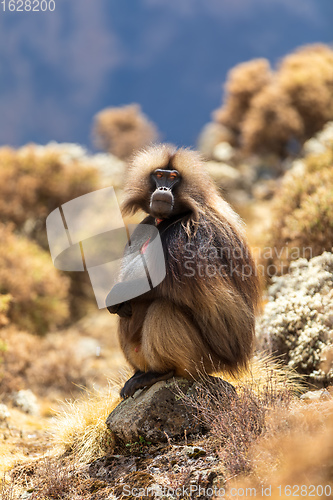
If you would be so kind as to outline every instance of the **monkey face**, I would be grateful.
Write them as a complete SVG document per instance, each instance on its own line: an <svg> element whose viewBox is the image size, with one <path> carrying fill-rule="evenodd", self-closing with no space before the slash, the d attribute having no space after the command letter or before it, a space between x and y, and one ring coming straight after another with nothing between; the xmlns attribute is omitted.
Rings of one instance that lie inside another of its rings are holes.
<svg viewBox="0 0 333 500"><path fill-rule="evenodd" d="M156 169L151 175L152 184L154 189L150 199L150 214L154 217L164 219L170 217L174 208L174 192L176 187L180 181L180 173L176 170L172 170Z"/></svg>

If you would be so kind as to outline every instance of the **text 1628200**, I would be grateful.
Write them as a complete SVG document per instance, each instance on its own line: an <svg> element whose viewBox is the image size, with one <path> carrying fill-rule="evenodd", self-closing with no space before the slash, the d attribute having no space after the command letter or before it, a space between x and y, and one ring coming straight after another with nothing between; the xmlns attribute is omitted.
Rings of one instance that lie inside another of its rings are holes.
<svg viewBox="0 0 333 500"><path fill-rule="evenodd" d="M47 12L45 11L53 12L56 7L55 0L1 0L2 12Z"/></svg>

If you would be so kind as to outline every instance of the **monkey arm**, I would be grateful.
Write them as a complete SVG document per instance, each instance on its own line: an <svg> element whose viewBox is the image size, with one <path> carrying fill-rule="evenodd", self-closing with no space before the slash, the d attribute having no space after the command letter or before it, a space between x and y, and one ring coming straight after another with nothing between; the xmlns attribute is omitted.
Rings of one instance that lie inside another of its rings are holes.
<svg viewBox="0 0 333 500"><path fill-rule="evenodd" d="M147 242L147 233L137 228L134 232L131 238L131 245L126 245L123 261L118 283L113 286L106 299L106 304L107 308L111 314L117 314L121 317L128 318L132 316L132 302L128 298L141 296L147 293L147 276L145 268L143 264L142 255L142 246L151 240L150 236ZM153 218L147 218L147 222L143 221L147 225L153 225Z"/></svg>

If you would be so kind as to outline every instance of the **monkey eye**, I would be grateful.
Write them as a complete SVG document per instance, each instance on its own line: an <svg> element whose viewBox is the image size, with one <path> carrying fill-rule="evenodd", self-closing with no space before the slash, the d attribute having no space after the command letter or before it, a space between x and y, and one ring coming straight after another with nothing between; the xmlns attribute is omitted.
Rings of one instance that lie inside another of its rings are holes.
<svg viewBox="0 0 333 500"><path fill-rule="evenodd" d="M160 172L158 172L155 174L158 179L159 177L159 179L163 177L163 174Z"/></svg>
<svg viewBox="0 0 333 500"><path fill-rule="evenodd" d="M178 178L178 174L174 172L172 172L171 174L170 172L169 178L172 180L174 180Z"/></svg>

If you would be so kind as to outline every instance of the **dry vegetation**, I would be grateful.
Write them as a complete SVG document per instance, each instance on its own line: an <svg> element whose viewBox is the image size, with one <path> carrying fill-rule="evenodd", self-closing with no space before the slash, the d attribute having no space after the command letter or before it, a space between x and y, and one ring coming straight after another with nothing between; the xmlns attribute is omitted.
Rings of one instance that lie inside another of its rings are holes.
<svg viewBox="0 0 333 500"><path fill-rule="evenodd" d="M192 401L195 411L200 409L201 417L211 429L209 434L194 439L189 436L182 440L159 445L151 445L145 442L133 443L128 447L117 448L103 425L106 415L116 401L114 395L110 403L105 396L95 395L67 408L58 422L58 434L61 446L65 445L69 453L61 457L54 454L34 462L15 467L7 476L7 483L3 483L4 498L16 498L17 492L30 491L32 500L41 500L47 498L81 499L126 498L123 487L134 488L185 488L185 494L177 497L187 499L200 498L193 488L213 488L225 492L226 498L236 497L231 488L239 489L239 498L246 497L241 488L255 488L259 498L263 487L272 488L271 497L279 498L279 485L288 492L288 485L303 485L307 488L320 486L333 488L331 439L333 430L333 409L332 398L320 400L314 403L303 402L293 395L290 386L277 385L273 373L268 369L266 373L266 384L258 386L256 380L238 384L238 398L231 401L226 411L225 399L216 394L213 402L207 403L207 388L203 386L202 394Z"/></svg>
<svg viewBox="0 0 333 500"><path fill-rule="evenodd" d="M274 499L291 496L287 485L309 488L298 491L300 496L309 496L313 484L315 498L322 497L316 486L333 487L333 404L331 387L309 403L299 397L305 382L294 377L288 367L257 359L253 361L252 372L237 381L238 396L225 411L225 401L218 396L208 402L206 387L192 404L211 431L206 435L154 446L142 441L118 448L104 423L108 414L118 402L118 387L125 364L115 337L116 321L105 311L96 311L89 282L70 273L62 274L54 268L48 253L44 227L45 217L62 203L103 186L112 178L112 185L120 186L125 163L109 155L87 156L79 146L58 145L46 148L30 145L17 151L7 148L0 148L0 208L2 216L0 230L0 402L8 405L10 416L0 415L0 472L6 473L0 486L2 500L26 499L37 500L90 500L122 498L124 485L137 488L146 486L224 488L227 498L245 498L250 490L261 498L263 488L271 488L268 496ZM309 257L332 249L333 149L331 124L315 138L305 142L333 118L333 52L329 47L318 45L302 48L284 58L275 72L263 58L233 68L227 81L225 103L215 114L214 127L210 131L212 142L229 142L235 150L234 171L228 164L223 176L236 176L238 153L244 162L251 161L246 154L272 154L285 159L293 140L304 146L302 159L293 163L274 198L272 215L270 201L244 205L244 216L255 213L257 222L252 220L249 235L252 243L277 248L277 254L264 262L279 267L282 273L288 270L293 256L284 248L309 249ZM325 343L332 345L332 315L330 309L330 290L319 299L317 290L331 282L330 268L320 269L300 262L291 267L298 276L285 276L275 283L260 328L266 343L273 343L272 330L277 331L276 342L282 343L283 361L307 376L313 382L323 366L319 357ZM135 105L104 110L95 117L94 134L100 147L126 160L132 152L157 138L156 128ZM38 399L39 415L28 415L13 406L13 395L23 389L31 389ZM254 186L266 170L260 166L257 175L244 164L244 170L238 168L238 183ZM327 355L326 378L319 383L330 384L332 361ZM191 445L200 449L196 456L188 455ZM263 225L263 217L272 221L268 230ZM77 322L73 320L86 312L91 314ZM200 498L195 492L180 498ZM236 488L239 496L231 495L231 488ZM232 177L230 190L237 183Z"/></svg>
<svg viewBox="0 0 333 500"><path fill-rule="evenodd" d="M150 144L157 140L158 136L157 128L142 112L140 106L136 104L133 104L117 108L116 107L104 109L96 115L93 131L95 139L96 145L103 150L107 151L122 159L127 159L136 151Z"/></svg>
<svg viewBox="0 0 333 500"><path fill-rule="evenodd" d="M63 203L99 188L99 174L95 167L81 167L80 163L75 158L64 161L59 153L51 150L33 145L29 145L17 151L7 147L0 148L0 209L2 222L14 222L15 227L34 237L38 237L37 232L44 232L45 217L53 210ZM43 244L47 248L46 240L44 237Z"/></svg>
<svg viewBox="0 0 333 500"><path fill-rule="evenodd" d="M62 324L69 317L68 301L69 297L68 292L70 283L68 278L59 274L53 265L48 252L44 250L34 242L21 235L14 234L12 226L0 225L0 292L5 304L7 318L19 327L35 333L45 333L51 329Z"/></svg>
<svg viewBox="0 0 333 500"><path fill-rule="evenodd" d="M300 48L282 60L276 71L272 71L267 60L260 59L239 65L230 72L225 87L226 96L225 101L221 108L214 113L214 119L234 132L236 145L246 153L275 153L281 157L286 157L293 141L302 144L320 130L326 122L333 119L333 50L327 46L318 44Z"/></svg>
<svg viewBox="0 0 333 500"><path fill-rule="evenodd" d="M285 174L282 184L273 201L272 216L273 222L268 232L266 240L266 246L276 249L271 258L267 258L265 263L270 274L270 265L275 274L287 273L290 262L296 258L301 257L310 258L320 254L324 251L331 251L333 242L333 127L331 121L324 130L314 139L305 144L307 153L303 159L295 161L290 171ZM292 250L299 249L298 253Z"/></svg>
<svg viewBox="0 0 333 500"><path fill-rule="evenodd" d="M91 286L87 286L87 277L82 273L63 276L54 268L49 256L45 227L46 216L60 205L74 198L100 188L100 174L96 167L85 164L69 154L66 156L52 148L29 145L16 151L6 147L0 148L0 209L2 218L0 252L1 273L0 278L0 294L10 294L12 298L10 303L8 315L12 321L21 327L37 333L43 333L61 323L67 318L76 319L82 316L92 298Z"/></svg>
<svg viewBox="0 0 333 500"><path fill-rule="evenodd" d="M333 287L333 254L325 251L323 254L310 260L300 259L290 266L290 273L283 276L274 278L272 285L268 288L269 301L266 305L262 316L257 322L257 341L258 347L275 355L292 369L303 375L308 383L321 387L331 385L333 381L333 341L332 328L333 324L332 309Z"/></svg>

